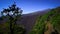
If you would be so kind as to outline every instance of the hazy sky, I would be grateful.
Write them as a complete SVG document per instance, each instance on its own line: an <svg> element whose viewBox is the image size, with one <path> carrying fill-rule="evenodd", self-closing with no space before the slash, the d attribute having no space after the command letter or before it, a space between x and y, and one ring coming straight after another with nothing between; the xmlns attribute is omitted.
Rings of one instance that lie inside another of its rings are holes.
<svg viewBox="0 0 60 34"><path fill-rule="evenodd" d="M42 10L50 8L54 8L55 7L60 6L60 0L5 0L0 0L0 11L4 8L6 8L14 3L14 1L16 2L16 5L22 9L23 9L23 13L25 14L30 13L36 11Z"/></svg>

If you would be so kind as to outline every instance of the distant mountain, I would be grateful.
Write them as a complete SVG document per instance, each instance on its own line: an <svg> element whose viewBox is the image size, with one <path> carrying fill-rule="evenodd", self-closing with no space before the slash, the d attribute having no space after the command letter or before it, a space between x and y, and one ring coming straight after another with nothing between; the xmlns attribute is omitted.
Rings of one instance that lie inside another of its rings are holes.
<svg viewBox="0 0 60 34"><path fill-rule="evenodd" d="M32 13L27 14L23 14L23 17L25 15L26 16L30 15L28 16L32 15L42 15L49 12L51 9L47 9L40 11L36 11Z"/></svg>

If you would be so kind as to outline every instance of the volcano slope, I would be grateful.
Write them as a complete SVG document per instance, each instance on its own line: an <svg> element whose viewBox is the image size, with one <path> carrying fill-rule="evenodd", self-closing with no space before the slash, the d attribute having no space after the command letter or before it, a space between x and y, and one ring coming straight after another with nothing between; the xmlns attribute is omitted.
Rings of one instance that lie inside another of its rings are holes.
<svg viewBox="0 0 60 34"><path fill-rule="evenodd" d="M60 7L56 7L58 8L55 8L51 10L46 14L42 16L39 16L37 19L35 24L33 28L29 34L60 34Z"/></svg>

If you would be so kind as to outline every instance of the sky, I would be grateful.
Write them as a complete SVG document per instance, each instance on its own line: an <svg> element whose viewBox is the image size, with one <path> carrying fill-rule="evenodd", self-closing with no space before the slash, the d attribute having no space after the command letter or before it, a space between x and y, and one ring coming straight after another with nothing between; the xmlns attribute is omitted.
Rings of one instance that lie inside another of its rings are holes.
<svg viewBox="0 0 60 34"><path fill-rule="evenodd" d="M8 6L12 5L14 2L15 1L17 6L18 7L22 9L23 10L23 14L26 14L34 12L43 10L53 8L59 6L60 6L60 0L4 0L0 0L0 13L3 9L4 8L8 8Z"/></svg>

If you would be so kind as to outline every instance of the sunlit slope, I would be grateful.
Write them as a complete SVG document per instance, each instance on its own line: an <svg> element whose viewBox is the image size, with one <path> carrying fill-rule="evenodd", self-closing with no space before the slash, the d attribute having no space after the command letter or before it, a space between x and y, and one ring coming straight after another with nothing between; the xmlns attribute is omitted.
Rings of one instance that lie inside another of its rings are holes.
<svg viewBox="0 0 60 34"><path fill-rule="evenodd" d="M58 8L55 8L50 11L46 14L42 16L38 16L37 20L36 21L35 25L30 33L31 34L58 34L59 33L60 34L60 7L56 7Z"/></svg>

